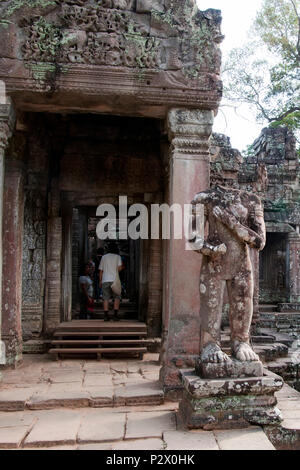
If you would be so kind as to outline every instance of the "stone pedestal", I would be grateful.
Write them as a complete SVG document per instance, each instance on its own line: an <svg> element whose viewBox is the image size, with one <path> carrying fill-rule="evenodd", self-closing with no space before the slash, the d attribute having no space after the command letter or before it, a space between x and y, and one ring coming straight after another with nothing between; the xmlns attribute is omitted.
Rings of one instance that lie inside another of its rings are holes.
<svg viewBox="0 0 300 470"><path fill-rule="evenodd" d="M181 394L182 388L180 379L179 368L193 367L199 354L200 342L199 291L199 277L201 262L201 256L195 256L194 252L186 250L186 239L175 239L172 232L171 239L165 247L164 263L166 267L163 278L169 281L164 285L163 319L163 337L161 379L166 394L171 393L176 397L177 391ZM170 144L169 167L169 181L166 201L169 205L180 204L183 210L185 204L190 204L196 193L209 188L209 170L210 166L209 147L209 138L212 130L213 118L213 111L174 109L169 111L168 126Z"/></svg>
<svg viewBox="0 0 300 470"><path fill-rule="evenodd" d="M282 420L280 412L276 407L277 402L274 393L280 390L283 385L283 381L280 377L273 374L268 371L264 371L264 375L260 377L256 377L208 379L199 377L194 370L181 370L181 378L184 388L183 398L180 403L179 412L179 417L183 424L190 429L202 429L207 430L241 428L249 426L249 424L263 425L270 424L277 424Z"/></svg>

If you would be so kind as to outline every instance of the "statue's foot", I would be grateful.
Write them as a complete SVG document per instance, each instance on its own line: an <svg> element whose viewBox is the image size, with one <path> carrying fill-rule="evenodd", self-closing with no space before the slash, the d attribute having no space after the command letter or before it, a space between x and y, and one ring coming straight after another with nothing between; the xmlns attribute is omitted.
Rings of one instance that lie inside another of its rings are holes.
<svg viewBox="0 0 300 470"><path fill-rule="evenodd" d="M221 350L220 346L216 343L209 343L202 349L201 356L201 361L205 363L219 363L223 362L230 361L230 359L228 355Z"/></svg>
<svg viewBox="0 0 300 470"><path fill-rule="evenodd" d="M259 357L253 350L249 344L245 342L235 341L233 343L233 354L235 358L241 361L259 361Z"/></svg>

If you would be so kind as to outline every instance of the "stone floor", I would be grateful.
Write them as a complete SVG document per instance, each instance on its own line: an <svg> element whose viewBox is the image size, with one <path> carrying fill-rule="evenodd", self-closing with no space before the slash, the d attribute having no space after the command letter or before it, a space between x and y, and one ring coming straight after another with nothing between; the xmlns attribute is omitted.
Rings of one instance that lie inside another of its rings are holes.
<svg viewBox="0 0 300 470"><path fill-rule="evenodd" d="M147 450L221 450L225 449L270 450L274 448L262 428L253 426L242 430L222 431L185 431L177 420L177 403L163 401L163 394L158 382L159 366L157 354L145 354L143 362L135 359L113 360L63 360L57 362L45 355L25 355L23 364L18 370L2 371L2 382L0 386L0 449L20 449L39 448L44 449Z"/></svg>

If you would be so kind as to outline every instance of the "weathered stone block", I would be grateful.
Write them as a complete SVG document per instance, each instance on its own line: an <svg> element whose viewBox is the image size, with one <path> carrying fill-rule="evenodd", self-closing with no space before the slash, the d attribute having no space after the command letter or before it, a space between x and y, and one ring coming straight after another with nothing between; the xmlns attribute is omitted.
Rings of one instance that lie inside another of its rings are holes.
<svg viewBox="0 0 300 470"><path fill-rule="evenodd" d="M248 361L242 362L235 359L232 359L229 361L218 363L204 363L199 359L196 364L196 372L200 377L213 379L216 378L228 378L259 377L263 376L263 364L259 361Z"/></svg>
<svg viewBox="0 0 300 470"><path fill-rule="evenodd" d="M253 395L270 394L274 393L280 390L283 384L282 378L274 374L265 373L264 377L254 377L233 379L202 379L198 376L196 374L194 370L181 370L180 372L184 388L195 398L199 398L215 396Z"/></svg>
<svg viewBox="0 0 300 470"><path fill-rule="evenodd" d="M137 0L136 9L137 13L148 13L153 11L164 12L164 0Z"/></svg>
<svg viewBox="0 0 300 470"><path fill-rule="evenodd" d="M275 406L277 401L273 394L282 387L283 383L282 379L274 374L270 374L260 377L213 379L202 379L194 375L192 370L190 373L181 371L184 387L184 391L183 398L180 404L179 413L180 418L189 429L203 429L207 430L216 429L226 429L247 427L249 423L262 425L269 424L275 424L281 421L281 413Z"/></svg>

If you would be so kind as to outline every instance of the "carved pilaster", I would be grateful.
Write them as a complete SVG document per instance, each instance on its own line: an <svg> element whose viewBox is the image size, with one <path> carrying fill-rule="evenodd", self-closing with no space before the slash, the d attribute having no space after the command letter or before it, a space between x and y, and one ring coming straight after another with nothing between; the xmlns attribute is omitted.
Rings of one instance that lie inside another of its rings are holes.
<svg viewBox="0 0 300 470"><path fill-rule="evenodd" d="M209 139L212 131L213 119L214 119L212 111L199 110L195 109L191 110L179 109L171 109L168 115L168 133L171 144L172 157L193 160L203 159L209 161Z"/></svg>
<svg viewBox="0 0 300 470"><path fill-rule="evenodd" d="M288 234L288 241L289 263L289 274L290 302L293 303L300 303L300 235L296 232L292 232Z"/></svg>
<svg viewBox="0 0 300 470"><path fill-rule="evenodd" d="M15 120L15 116L13 108L11 102L9 98L6 99L6 103L1 102L1 90L0 92L0 153L4 152L8 144L8 142L12 134L14 126ZM1 84L0 87L1 89Z"/></svg>
<svg viewBox="0 0 300 470"><path fill-rule="evenodd" d="M5 350L5 346L1 340L2 308L2 275L3 253L2 243L3 211L4 178L4 173L5 169L4 160L5 151L8 145L8 143L13 131L15 120L15 114L10 99L6 95L5 85L3 81L0 81L0 365L4 365L6 363Z"/></svg>
<svg viewBox="0 0 300 470"><path fill-rule="evenodd" d="M3 271L5 274L2 281L2 297L3 301L2 312L2 337L6 346L6 364L12 366L18 365L22 358L22 337L21 318L22 296L22 246L24 214L24 166L21 160L13 159L10 155L6 158L5 167L3 210Z"/></svg>
<svg viewBox="0 0 300 470"><path fill-rule="evenodd" d="M45 303L45 331L47 334L51 334L61 321L61 266L62 244L62 219L60 215L60 192L59 192L57 180L53 180L49 201L49 206L47 228L47 253L46 276Z"/></svg>
<svg viewBox="0 0 300 470"><path fill-rule="evenodd" d="M199 354L200 344L199 291L199 278L201 257L190 251L186 251L185 239L178 240L171 237L164 255L168 270L165 277L164 294L163 334L164 338L162 353L163 366L161 372L161 378L166 392L171 392L180 389L179 367L192 367ZM213 115L212 111L196 109L170 109L167 122L170 145L169 174L169 186L165 191L169 196L167 202L171 205L175 203L181 205L183 210L185 204L189 204L196 193L209 188L209 139L212 131Z"/></svg>

